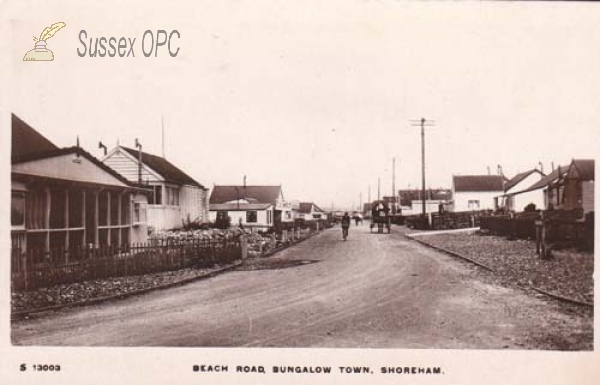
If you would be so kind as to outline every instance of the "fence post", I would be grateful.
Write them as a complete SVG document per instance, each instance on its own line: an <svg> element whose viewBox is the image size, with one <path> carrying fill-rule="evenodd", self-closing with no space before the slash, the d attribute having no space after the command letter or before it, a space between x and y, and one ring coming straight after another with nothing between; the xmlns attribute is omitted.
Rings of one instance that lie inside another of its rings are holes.
<svg viewBox="0 0 600 385"><path fill-rule="evenodd" d="M246 235L245 235L240 236L241 255L242 263L246 263L246 261L248 254L248 248L247 239Z"/></svg>
<svg viewBox="0 0 600 385"><path fill-rule="evenodd" d="M543 220L539 219L535 221L535 225L536 243L536 254L540 255L541 251L541 231L543 224Z"/></svg>
<svg viewBox="0 0 600 385"><path fill-rule="evenodd" d="M23 261L22 268L24 280L24 284L25 290L28 290L29 289L28 268L27 253L24 253L23 256Z"/></svg>

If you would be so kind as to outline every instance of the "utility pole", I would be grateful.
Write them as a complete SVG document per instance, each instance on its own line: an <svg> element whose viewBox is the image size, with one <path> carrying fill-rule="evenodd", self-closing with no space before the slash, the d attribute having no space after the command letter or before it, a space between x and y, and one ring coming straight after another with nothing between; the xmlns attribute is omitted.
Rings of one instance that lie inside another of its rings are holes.
<svg viewBox="0 0 600 385"><path fill-rule="evenodd" d="M369 185L368 188L368 198L369 208L372 202L371 199L371 185Z"/></svg>
<svg viewBox="0 0 600 385"><path fill-rule="evenodd" d="M392 209L392 214L395 214L396 212L396 201L395 196L396 198L395 185L395 157L393 158L392 167L392 195L391 193L392 201L392 205L393 211Z"/></svg>
<svg viewBox="0 0 600 385"><path fill-rule="evenodd" d="M378 202L380 199L380 178L378 178L378 193L377 198L378 196Z"/></svg>
<svg viewBox="0 0 600 385"><path fill-rule="evenodd" d="M164 117L165 116L161 115L161 124L162 142L162 156L165 160L166 159L165 148L165 140L164 121Z"/></svg>
<svg viewBox="0 0 600 385"><path fill-rule="evenodd" d="M362 193L363 192L359 193L359 212L361 212L362 214L363 210L362 197Z"/></svg>
<svg viewBox="0 0 600 385"><path fill-rule="evenodd" d="M425 126L434 126L434 121L430 120L426 120L425 118L421 118L420 121L412 121L411 124L413 126L421 126L421 147L422 157L421 155L422 161L422 215L425 216L426 214L426 193L425 170Z"/></svg>

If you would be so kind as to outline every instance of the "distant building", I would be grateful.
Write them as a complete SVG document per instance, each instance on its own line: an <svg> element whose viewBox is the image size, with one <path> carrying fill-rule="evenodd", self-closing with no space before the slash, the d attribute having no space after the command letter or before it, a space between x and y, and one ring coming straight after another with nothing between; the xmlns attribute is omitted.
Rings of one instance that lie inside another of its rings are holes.
<svg viewBox="0 0 600 385"><path fill-rule="evenodd" d="M283 194L281 186L222 186L218 185L213 188L209 201L210 213L210 221L225 220L229 218L232 225L241 224L245 226L268 229L280 226L284 223L293 223L294 220L291 205L284 200Z"/></svg>
<svg viewBox="0 0 600 385"><path fill-rule="evenodd" d="M309 221L322 220L327 219L327 215L326 211L322 209L318 206L312 202L300 202L297 207L293 207L296 213L295 217L302 220Z"/></svg>
<svg viewBox="0 0 600 385"><path fill-rule="evenodd" d="M140 151L119 145L110 151L102 160L106 164L132 182L139 182L141 173L141 180L143 184L147 184L152 190L148 198L148 224L156 230L179 228L187 221L208 222L209 218L208 211L208 189L164 158L141 151L141 166L139 161L140 157Z"/></svg>
<svg viewBox="0 0 600 385"><path fill-rule="evenodd" d="M147 241L146 203L148 190L127 180L115 171L79 147L59 148L22 120L13 114L12 119L11 190L11 229L12 247L23 252L29 250L56 251L87 247L121 246Z"/></svg>
<svg viewBox="0 0 600 385"><path fill-rule="evenodd" d="M527 205L534 204L537 209L544 209L544 195L542 190L538 189L530 190L529 188L543 179L545 176L542 172L536 169L532 169L518 174L514 177L506 182L504 186L504 194L497 196L497 207L508 211L519 212L523 211Z"/></svg>
<svg viewBox="0 0 600 385"><path fill-rule="evenodd" d="M422 214L422 196L423 194L421 189L407 189L403 190L399 190L400 201L402 213L404 216ZM426 197L425 201L426 213L436 212L440 212L440 204L446 212L449 210L449 204L452 194L450 189L437 189L427 189L425 193Z"/></svg>
<svg viewBox="0 0 600 385"><path fill-rule="evenodd" d="M452 210L456 212L478 210L490 210L495 209L495 198L504 193L504 185L506 181L505 177L501 175L454 175L452 181Z"/></svg>

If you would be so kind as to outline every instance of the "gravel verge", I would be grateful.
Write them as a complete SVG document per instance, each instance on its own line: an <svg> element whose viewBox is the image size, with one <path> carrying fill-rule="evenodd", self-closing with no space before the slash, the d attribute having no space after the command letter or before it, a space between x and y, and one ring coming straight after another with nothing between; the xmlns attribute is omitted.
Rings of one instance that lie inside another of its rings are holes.
<svg viewBox="0 0 600 385"><path fill-rule="evenodd" d="M190 268L174 271L169 271L133 276L112 278L100 280L93 280L69 284L62 284L30 291L13 292L11 299L12 318L17 318L25 316L32 312L38 312L58 309L63 307L83 305L143 293L155 289L166 288L198 279L210 277L218 273L237 267L239 262L231 264L223 265L216 265L209 268Z"/></svg>
<svg viewBox="0 0 600 385"><path fill-rule="evenodd" d="M458 254L489 267L501 280L507 283L530 287L563 299L589 304L593 304L594 298L594 287L593 282L594 260L593 254L578 252L574 250L555 250L551 259L543 260L535 253L535 242L526 240L508 240L502 237L473 234L458 234L443 234L415 236L420 242Z"/></svg>

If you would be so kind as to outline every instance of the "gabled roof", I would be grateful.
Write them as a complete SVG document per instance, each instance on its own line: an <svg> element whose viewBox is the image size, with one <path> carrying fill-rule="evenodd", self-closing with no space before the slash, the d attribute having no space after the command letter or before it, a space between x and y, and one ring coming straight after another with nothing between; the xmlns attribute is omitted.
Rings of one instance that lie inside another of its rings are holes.
<svg viewBox="0 0 600 385"><path fill-rule="evenodd" d="M531 186L522 192L527 192L547 187L551 183L558 179L559 179L559 169L561 178L565 176L567 172L569 167L563 165L554 170L549 174L544 177L539 181L535 183Z"/></svg>
<svg viewBox="0 0 600 385"><path fill-rule="evenodd" d="M321 208L312 202L303 202L299 203L298 211L301 213L311 213L313 210L313 206L315 209L315 211L324 212Z"/></svg>
<svg viewBox="0 0 600 385"><path fill-rule="evenodd" d="M12 135L11 158L12 163L18 162L27 157L37 154L49 153L58 150L59 148L24 121L14 114L12 114Z"/></svg>
<svg viewBox="0 0 600 385"><path fill-rule="evenodd" d="M576 177L572 175L573 171L577 171L577 179L586 181L595 180L595 163L593 159L573 159L569 167L568 174L567 178Z"/></svg>
<svg viewBox="0 0 600 385"><path fill-rule="evenodd" d="M77 155L88 160L96 166L106 172L126 185L132 187L146 189L147 186L134 183L129 181L110 167L105 164L86 151L81 148L76 146L61 148L51 151L41 153L31 154L25 157L21 157L18 161L13 161L12 164L15 165L32 161L36 161L61 156L73 154L73 155Z"/></svg>
<svg viewBox="0 0 600 385"><path fill-rule="evenodd" d="M273 205L277 205L277 200L281 197L281 186L219 186L215 185L213 189L209 201L210 204L221 204L242 199L253 199L260 203L269 203Z"/></svg>
<svg viewBox="0 0 600 385"><path fill-rule="evenodd" d="M453 180L454 192L493 192L504 191L505 177L500 175L454 175Z"/></svg>
<svg viewBox="0 0 600 385"><path fill-rule="evenodd" d="M532 174L537 172L538 173L543 176L546 176L538 170L536 169L532 169L518 174L514 177L506 182L504 186L504 191L507 192L512 188Z"/></svg>
<svg viewBox="0 0 600 385"><path fill-rule="evenodd" d="M165 180L167 182L183 185L190 185L205 189L205 187L196 181L180 169L164 158L141 151L142 159L142 163L148 166L162 176ZM139 155L139 151L127 147L119 146L137 159Z"/></svg>

